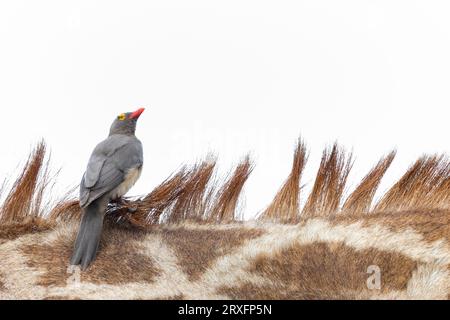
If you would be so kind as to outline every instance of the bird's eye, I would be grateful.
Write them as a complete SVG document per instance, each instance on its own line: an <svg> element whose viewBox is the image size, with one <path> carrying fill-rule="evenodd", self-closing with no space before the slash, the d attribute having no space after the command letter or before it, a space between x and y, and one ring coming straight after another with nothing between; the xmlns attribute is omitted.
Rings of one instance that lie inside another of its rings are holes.
<svg viewBox="0 0 450 320"><path fill-rule="evenodd" d="M122 115L121 113L118 117L118 120L122 120L121 121L125 120L126 116L123 112Z"/></svg>

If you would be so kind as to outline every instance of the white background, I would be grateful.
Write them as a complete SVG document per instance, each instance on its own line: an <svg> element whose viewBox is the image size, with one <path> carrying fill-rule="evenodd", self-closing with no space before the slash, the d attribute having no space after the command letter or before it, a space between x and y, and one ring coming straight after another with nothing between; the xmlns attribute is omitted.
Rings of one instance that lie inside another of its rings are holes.
<svg viewBox="0 0 450 320"><path fill-rule="evenodd" d="M139 120L137 134L145 146L145 164L142 178L128 194L136 195L148 192L183 163L191 163L211 150L219 154L221 173L227 172L247 151L252 153L257 166L245 189L247 216L251 216L268 204L290 170L292 151L297 135L302 135L311 151L304 182L310 187L323 148L336 140L355 153L356 161L349 182L349 190L382 155L396 147L399 153L381 186L382 193L421 153L449 152L448 129L450 98L450 3L446 1L366 1L362 0L348 1L210 1L2 1L0 5L0 131L2 146L0 161L0 178L13 175L33 145L43 136L51 149L54 168L62 168L55 193L62 193L79 182L93 147L107 135L111 121L120 113L142 107L148 108Z"/></svg>

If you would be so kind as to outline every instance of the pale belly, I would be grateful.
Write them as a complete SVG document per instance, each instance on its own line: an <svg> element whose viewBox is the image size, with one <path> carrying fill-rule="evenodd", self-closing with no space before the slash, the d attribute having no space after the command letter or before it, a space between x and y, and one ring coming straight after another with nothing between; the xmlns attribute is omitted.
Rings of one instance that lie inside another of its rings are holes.
<svg viewBox="0 0 450 320"><path fill-rule="evenodd" d="M141 167L129 169L125 175L125 177L124 181L111 192L110 197L112 199L117 199L121 197L127 193L140 177L142 169L142 166Z"/></svg>

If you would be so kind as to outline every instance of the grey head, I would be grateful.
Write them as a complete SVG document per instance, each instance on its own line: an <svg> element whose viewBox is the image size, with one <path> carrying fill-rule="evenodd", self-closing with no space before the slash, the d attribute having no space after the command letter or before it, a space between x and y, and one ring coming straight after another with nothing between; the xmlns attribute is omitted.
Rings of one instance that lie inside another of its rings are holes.
<svg viewBox="0 0 450 320"><path fill-rule="evenodd" d="M118 115L112 124L110 130L109 134L110 136L114 134L133 135L135 134L136 126L137 121L139 117L145 109L144 108L140 108L133 112L129 112Z"/></svg>

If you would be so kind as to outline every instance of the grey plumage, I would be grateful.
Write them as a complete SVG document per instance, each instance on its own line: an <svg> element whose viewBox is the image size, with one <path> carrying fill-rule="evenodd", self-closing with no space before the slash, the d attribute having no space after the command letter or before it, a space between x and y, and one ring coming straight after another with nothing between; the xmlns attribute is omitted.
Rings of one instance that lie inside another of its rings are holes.
<svg viewBox="0 0 450 320"><path fill-rule="evenodd" d="M89 160L86 171L83 176L80 185L80 206L84 210L71 261L72 265L81 264L82 270L86 269L95 258L100 239L104 215L109 201L121 197L129 190L139 177L143 164L143 151L141 142L135 136L136 121L144 109L140 108L136 112L120 114L112 124L108 138L98 144L95 148Z"/></svg>
<svg viewBox="0 0 450 320"><path fill-rule="evenodd" d="M143 163L143 154L141 142L134 136L127 136L120 134L113 134L96 146L89 160L86 172L83 176L80 186L80 206L83 208L106 193L112 190L124 181L124 177L129 169L142 167Z"/></svg>

